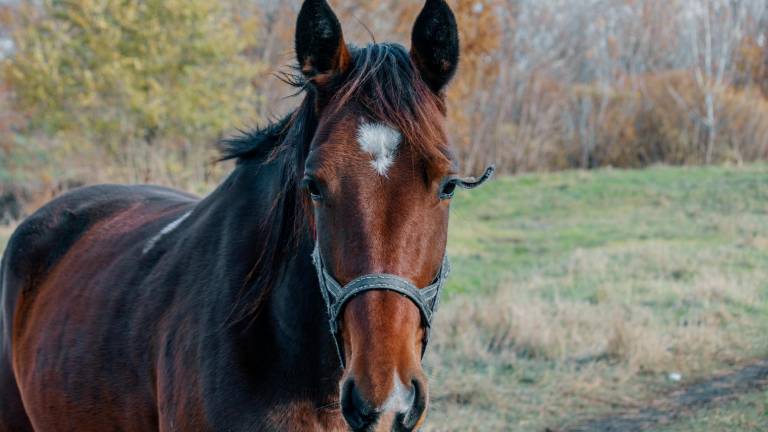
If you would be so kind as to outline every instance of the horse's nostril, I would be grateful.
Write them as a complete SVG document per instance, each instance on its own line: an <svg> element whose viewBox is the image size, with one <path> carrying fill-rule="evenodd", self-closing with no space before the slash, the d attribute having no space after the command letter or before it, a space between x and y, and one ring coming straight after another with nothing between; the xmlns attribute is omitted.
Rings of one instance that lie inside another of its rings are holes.
<svg viewBox="0 0 768 432"><path fill-rule="evenodd" d="M413 379L411 383L412 384L413 400L412 404L408 412L397 416L397 423L395 430L402 431L411 431L415 429L423 415L426 409L428 400L424 382L419 379Z"/></svg>
<svg viewBox="0 0 768 432"><path fill-rule="evenodd" d="M342 388L341 401L342 414L349 425L354 431L366 431L377 422L379 415L375 408L371 407L361 396L356 387L353 379L348 379L344 384Z"/></svg>

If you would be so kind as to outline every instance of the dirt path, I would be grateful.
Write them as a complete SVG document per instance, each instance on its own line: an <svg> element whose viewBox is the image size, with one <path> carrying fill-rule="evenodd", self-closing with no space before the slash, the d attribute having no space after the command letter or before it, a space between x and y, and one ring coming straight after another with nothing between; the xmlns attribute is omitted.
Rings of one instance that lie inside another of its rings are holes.
<svg viewBox="0 0 768 432"><path fill-rule="evenodd" d="M768 360L750 364L734 372L721 375L679 389L656 401L644 408L606 417L585 421L559 429L548 429L549 432L626 432L645 431L652 427L668 424L699 409L721 404L739 397L745 394L761 390L768 387Z"/></svg>

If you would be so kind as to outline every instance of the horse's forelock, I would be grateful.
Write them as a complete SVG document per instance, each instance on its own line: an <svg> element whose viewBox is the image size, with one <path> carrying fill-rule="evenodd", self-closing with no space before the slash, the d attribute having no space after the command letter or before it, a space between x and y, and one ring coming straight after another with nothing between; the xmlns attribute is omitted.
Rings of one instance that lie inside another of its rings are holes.
<svg viewBox="0 0 768 432"><path fill-rule="evenodd" d="M336 110L340 110L352 103L361 106L372 119L387 124L396 129L403 135L404 140L416 150L430 164L443 171L451 162L443 126L446 110L443 98L431 91L423 81L405 48L396 44L381 43L370 45L364 48L352 49L352 67L332 99L331 104Z"/></svg>

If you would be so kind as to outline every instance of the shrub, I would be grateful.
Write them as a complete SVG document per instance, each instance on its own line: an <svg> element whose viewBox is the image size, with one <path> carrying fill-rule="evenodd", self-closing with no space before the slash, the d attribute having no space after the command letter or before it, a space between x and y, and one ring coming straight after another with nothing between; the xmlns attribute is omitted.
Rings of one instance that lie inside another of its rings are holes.
<svg viewBox="0 0 768 432"><path fill-rule="evenodd" d="M252 36L240 33L233 17L236 11L227 9L226 4L202 0L94 1L86 0L62 1L46 0L41 7L30 3L20 8L13 38L17 50L5 64L5 75L14 91L17 109L28 115L30 130L40 130L56 138L60 158L76 153L104 154L114 164L142 173L148 170L153 173L137 176L139 181L157 174L174 176L186 162L201 163L201 154L208 154L212 142L227 128L254 119L256 100L250 80L256 70L243 53L254 41ZM161 142L164 149L161 153L172 152L176 160L154 163L151 147Z"/></svg>

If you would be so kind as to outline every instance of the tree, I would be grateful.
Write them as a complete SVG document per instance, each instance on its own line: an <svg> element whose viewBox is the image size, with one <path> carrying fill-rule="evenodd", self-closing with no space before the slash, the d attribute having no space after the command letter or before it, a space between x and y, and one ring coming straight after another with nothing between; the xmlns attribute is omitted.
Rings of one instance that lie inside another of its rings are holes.
<svg viewBox="0 0 768 432"><path fill-rule="evenodd" d="M149 146L158 141L182 143L182 148L202 143L208 145L227 128L255 120L254 93L250 80L257 71L244 54L246 48L255 46L254 35L242 34L227 3L198 0L46 0L26 2L20 9L18 23L13 35L15 51L5 64L5 74L13 89L18 108L29 114L31 129L42 130L51 135L70 137L62 142L77 141L78 147L89 143L103 147L119 160L134 146Z"/></svg>

